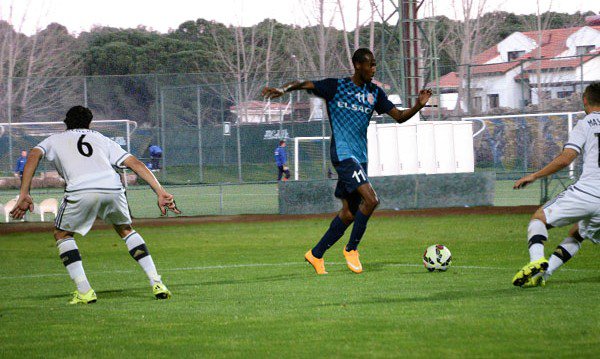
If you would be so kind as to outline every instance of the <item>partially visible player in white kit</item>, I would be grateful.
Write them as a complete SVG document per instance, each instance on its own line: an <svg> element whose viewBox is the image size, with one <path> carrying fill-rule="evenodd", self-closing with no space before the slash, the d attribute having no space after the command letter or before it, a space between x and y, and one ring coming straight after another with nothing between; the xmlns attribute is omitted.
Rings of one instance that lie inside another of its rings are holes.
<svg viewBox="0 0 600 359"><path fill-rule="evenodd" d="M22 218L28 210L33 211L34 207L33 200L29 193L32 179L40 160L44 157L53 164L66 183L65 194L56 218L54 234L60 257L77 288L70 302L72 304L96 302L97 297L90 285L84 271L79 251L74 238L75 231L83 236L88 233L97 217L112 225L119 235L124 241L130 254L139 264L148 276L154 294L157 299L167 299L171 297L171 293L161 280L143 238L131 227L132 223L123 185L116 169L130 168L151 186L158 198L158 205L163 215L169 210L179 214L172 195L166 192L151 172L134 156L122 149L120 145L99 133L89 129L93 115L89 109L81 106L75 106L68 111L64 121L67 127L66 131L52 135L41 142L30 151L24 170L18 202L11 212L11 216L16 219Z"/></svg>
<svg viewBox="0 0 600 359"><path fill-rule="evenodd" d="M529 287L544 286L548 278L561 266L577 253L583 240L588 239L595 243L600 243L600 100L600 82L595 82L586 87L583 94L583 103L586 114L585 118L577 122L571 133L562 153L541 170L517 180L514 185L515 189L522 188L540 178L546 177L563 169L571 164L580 153L583 157L583 170L580 179L535 212L528 226L528 238L530 261L513 278L514 286ZM563 240L547 261L544 254L544 243L548 237L547 229L564 226L573 224L568 237Z"/></svg>

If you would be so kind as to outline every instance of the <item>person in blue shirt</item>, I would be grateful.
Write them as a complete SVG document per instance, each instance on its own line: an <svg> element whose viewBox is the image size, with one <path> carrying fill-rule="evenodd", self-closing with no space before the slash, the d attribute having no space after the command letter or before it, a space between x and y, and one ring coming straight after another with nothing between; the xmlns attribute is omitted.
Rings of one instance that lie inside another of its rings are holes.
<svg viewBox="0 0 600 359"><path fill-rule="evenodd" d="M160 160L163 152L160 146L156 145L150 145L148 148L151 159L151 169L154 170L159 169L161 168L160 164Z"/></svg>
<svg viewBox="0 0 600 359"><path fill-rule="evenodd" d="M268 98L277 98L288 92L296 90L305 90L325 100L332 133L330 150L332 163L338 175L335 196L342 200L342 208L331 223L329 228L316 246L305 254L305 260L309 262L318 274L326 274L323 257L325 252L342 237L347 228L354 222L349 241L343 251L348 268L355 273L361 273L363 269L360 262L357 248L366 230L368 220L379 203L377 195L369 181L367 171L367 128L373 112L386 113L399 123L407 121L425 106L432 94L431 89L424 89L419 92L418 99L412 109L398 110L388 99L383 89L372 83L376 68L375 55L368 49L362 48L355 51L352 58L354 73L351 77L335 79L330 77L319 81L296 81L288 83L279 88L264 87L262 94Z"/></svg>
<svg viewBox="0 0 600 359"><path fill-rule="evenodd" d="M17 160L14 172L16 178L18 176L21 180L22 178L25 165L27 158L27 151L23 150L22 152L21 150L21 155Z"/></svg>
<svg viewBox="0 0 600 359"><path fill-rule="evenodd" d="M279 146L276 148L274 153L275 157L276 164L278 168L278 176L277 180L280 181L285 173L284 181L287 181L290 177L290 173L289 169L287 165L287 153L285 148L286 144L285 140L279 140Z"/></svg>

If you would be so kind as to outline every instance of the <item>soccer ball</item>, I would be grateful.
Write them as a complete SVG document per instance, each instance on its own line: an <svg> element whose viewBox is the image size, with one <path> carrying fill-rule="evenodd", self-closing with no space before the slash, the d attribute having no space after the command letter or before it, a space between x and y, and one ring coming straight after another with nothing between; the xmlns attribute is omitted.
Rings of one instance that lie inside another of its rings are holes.
<svg viewBox="0 0 600 359"><path fill-rule="evenodd" d="M423 262L427 270L431 272L437 270L441 271L445 271L450 266L452 257L449 249L443 245L439 244L435 244L427 248L423 256Z"/></svg>

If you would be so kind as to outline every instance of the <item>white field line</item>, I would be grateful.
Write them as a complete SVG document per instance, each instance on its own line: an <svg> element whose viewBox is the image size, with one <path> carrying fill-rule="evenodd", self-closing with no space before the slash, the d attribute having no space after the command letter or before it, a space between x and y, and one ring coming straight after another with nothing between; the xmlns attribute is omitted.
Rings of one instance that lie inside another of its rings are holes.
<svg viewBox="0 0 600 359"><path fill-rule="evenodd" d="M200 271L220 269L252 268L255 267L281 267L307 265L303 262L286 262L282 263L259 263L237 264L216 265L208 266L184 267L160 269L161 272L184 271ZM13 276L0 276L0 280L30 279L66 276L66 272L60 273L33 274ZM495 267L485 266L470 266L452 265L452 268L465 269L490 270L504 270L502 271L518 270L518 268ZM423 264L399 263L384 263L383 267L423 267ZM122 270L100 271L94 271L93 274L106 274L131 273L138 271L137 267L136 270ZM583 272L589 272L596 273L600 271L589 269L572 269L564 268L560 271ZM345 265L345 263L337 262L328 262L327 265ZM380 264L375 261L374 264Z"/></svg>

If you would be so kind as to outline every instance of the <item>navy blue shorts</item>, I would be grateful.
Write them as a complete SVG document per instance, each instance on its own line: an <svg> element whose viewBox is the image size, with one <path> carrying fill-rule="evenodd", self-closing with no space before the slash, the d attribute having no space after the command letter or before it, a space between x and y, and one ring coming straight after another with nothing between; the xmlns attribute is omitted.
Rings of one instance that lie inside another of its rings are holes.
<svg viewBox="0 0 600 359"><path fill-rule="evenodd" d="M338 180L335 191L335 197L342 199L347 199L354 194L358 187L366 183L369 183L367 171L368 163L359 163L354 159L350 158L334 164L334 167L338 175Z"/></svg>

